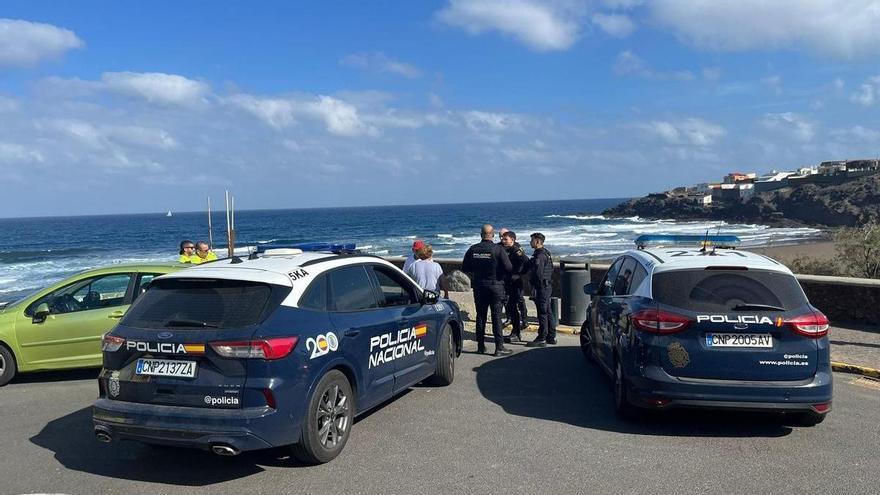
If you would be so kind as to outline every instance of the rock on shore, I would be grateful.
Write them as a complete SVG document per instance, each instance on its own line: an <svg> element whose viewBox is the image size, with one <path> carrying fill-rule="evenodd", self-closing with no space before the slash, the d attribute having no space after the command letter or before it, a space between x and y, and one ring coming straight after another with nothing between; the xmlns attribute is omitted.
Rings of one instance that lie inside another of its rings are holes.
<svg viewBox="0 0 880 495"><path fill-rule="evenodd" d="M880 176L870 176L839 185L823 186L811 184L769 192L757 193L749 199L738 201L719 202L706 206L696 204L688 197L670 194L652 195L627 201L605 211L603 215L611 217L623 217L636 216L652 219L672 218L682 220L718 220L740 223L757 223L775 226L853 226L880 220Z"/></svg>

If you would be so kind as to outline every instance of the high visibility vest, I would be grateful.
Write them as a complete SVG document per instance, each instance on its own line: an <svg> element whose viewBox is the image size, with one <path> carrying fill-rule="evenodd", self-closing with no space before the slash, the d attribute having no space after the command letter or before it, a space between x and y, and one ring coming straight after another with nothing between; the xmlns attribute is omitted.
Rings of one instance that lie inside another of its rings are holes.
<svg viewBox="0 0 880 495"><path fill-rule="evenodd" d="M197 254L195 254L190 257L191 263L195 264L199 264L207 262L216 260L218 259L215 253L209 251L207 255L204 259Z"/></svg>
<svg viewBox="0 0 880 495"><path fill-rule="evenodd" d="M185 254L181 254L178 261L181 263L191 263L193 262L192 257L189 256ZM193 257L198 257L194 255Z"/></svg>

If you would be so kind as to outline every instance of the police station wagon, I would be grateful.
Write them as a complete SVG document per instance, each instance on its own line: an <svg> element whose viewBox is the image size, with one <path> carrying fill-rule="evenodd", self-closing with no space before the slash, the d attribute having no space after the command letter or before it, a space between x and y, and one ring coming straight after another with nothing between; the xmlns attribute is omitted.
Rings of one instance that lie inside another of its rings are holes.
<svg viewBox="0 0 880 495"><path fill-rule="evenodd" d="M636 241L639 249L630 251L616 259L601 282L585 286L585 292L593 296L581 334L581 347L585 355L596 363L613 378L615 407L620 416L631 416L641 408L660 409L687 407L780 411L796 423L811 426L823 421L832 404L832 372L830 364L827 317L810 304L792 271L770 257L735 249L723 249L740 243L735 236L642 236Z"/></svg>
<svg viewBox="0 0 880 495"><path fill-rule="evenodd" d="M97 440L129 439L150 443L209 449L220 455L235 455L242 451L290 445L296 458L312 463L327 462L339 454L349 437L354 417L426 378L435 385L448 385L454 378L454 360L461 352L463 326L457 304L422 290L397 267L380 258L349 252L303 252L298 249L270 249L257 259L221 261L158 278L103 341L104 366L99 378L100 396L95 405L93 420Z"/></svg>

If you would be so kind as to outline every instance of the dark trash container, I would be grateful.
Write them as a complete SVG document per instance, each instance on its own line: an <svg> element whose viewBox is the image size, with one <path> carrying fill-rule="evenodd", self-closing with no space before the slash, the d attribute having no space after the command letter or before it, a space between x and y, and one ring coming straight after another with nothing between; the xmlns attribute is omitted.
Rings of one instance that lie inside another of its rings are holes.
<svg viewBox="0 0 880 495"><path fill-rule="evenodd" d="M586 320L586 311L591 299L584 292L583 286L591 282L589 260L585 258L565 258L560 260L560 271L561 275L560 286L562 302L560 324L579 327Z"/></svg>

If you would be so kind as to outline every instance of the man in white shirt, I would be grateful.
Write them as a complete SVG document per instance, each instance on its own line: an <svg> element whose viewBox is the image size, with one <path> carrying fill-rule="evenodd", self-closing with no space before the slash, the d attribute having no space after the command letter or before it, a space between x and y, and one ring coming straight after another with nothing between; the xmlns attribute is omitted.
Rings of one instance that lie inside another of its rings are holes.
<svg viewBox="0 0 880 495"><path fill-rule="evenodd" d="M407 272L411 265L418 259L416 254L418 250L426 246L423 240L415 240L412 245L412 254L406 258L403 267L403 271Z"/></svg>

